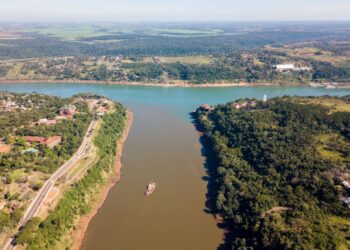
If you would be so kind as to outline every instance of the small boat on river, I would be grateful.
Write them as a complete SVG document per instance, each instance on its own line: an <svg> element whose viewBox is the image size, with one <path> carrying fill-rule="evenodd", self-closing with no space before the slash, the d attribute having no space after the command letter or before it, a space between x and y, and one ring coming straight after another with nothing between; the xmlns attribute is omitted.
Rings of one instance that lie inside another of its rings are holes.
<svg viewBox="0 0 350 250"><path fill-rule="evenodd" d="M154 191L156 187L156 183L154 182L151 183L146 186L147 188L145 194L146 196L150 196Z"/></svg>

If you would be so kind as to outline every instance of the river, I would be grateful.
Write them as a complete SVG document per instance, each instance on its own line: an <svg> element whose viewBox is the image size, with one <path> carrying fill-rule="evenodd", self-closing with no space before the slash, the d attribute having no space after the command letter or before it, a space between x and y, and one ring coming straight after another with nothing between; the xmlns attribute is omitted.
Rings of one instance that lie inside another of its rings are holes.
<svg viewBox="0 0 350 250"><path fill-rule="evenodd" d="M111 190L105 202L91 222L86 233L81 249L88 250L103 249L142 250L173 250L182 249L197 250L215 249L222 241L223 232L217 227L213 217L205 212L206 188L204 161L198 135L191 123L190 112L203 103L214 104L222 103L244 97L254 97L262 99L265 94L269 97L287 95L343 95L350 94L350 89L346 90L334 89L330 90L322 89L294 87L266 87L196 88L171 88L103 85L46 84L1 84L0 91L29 92L35 91L41 93L66 97L83 92L90 92L106 96L122 103L134 112L134 122L124 149L122 160L123 165L121 181ZM153 195L147 198L143 194L145 190L145 185L152 181L157 182L157 188Z"/></svg>

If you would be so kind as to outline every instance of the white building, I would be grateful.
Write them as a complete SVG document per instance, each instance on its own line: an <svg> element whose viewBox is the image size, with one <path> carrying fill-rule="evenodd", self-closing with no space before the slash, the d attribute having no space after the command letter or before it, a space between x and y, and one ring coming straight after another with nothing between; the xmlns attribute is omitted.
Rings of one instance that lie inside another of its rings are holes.
<svg viewBox="0 0 350 250"><path fill-rule="evenodd" d="M277 71L282 71L280 72L285 71L311 71L312 69L312 68L305 66L297 66L297 67L293 64L279 64L274 66L275 67Z"/></svg>
<svg viewBox="0 0 350 250"><path fill-rule="evenodd" d="M279 65L275 65L275 67L278 71L293 70L295 69L295 66L292 64L277 64Z"/></svg>

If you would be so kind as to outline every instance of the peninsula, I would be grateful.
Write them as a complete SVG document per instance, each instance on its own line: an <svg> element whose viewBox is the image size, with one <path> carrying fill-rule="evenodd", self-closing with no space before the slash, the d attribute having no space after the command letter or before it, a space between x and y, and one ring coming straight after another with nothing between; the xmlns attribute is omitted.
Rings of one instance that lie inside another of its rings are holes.
<svg viewBox="0 0 350 250"><path fill-rule="evenodd" d="M349 239L350 233L350 197L350 171L350 97L289 97L285 96L262 101L251 99L241 99L222 105L215 106L203 105L194 114L198 129L203 132L204 145L210 165L208 171L210 178L209 192L211 212L222 218L221 226L227 229L225 247L241 249L292 249L296 248L309 249L348 249L350 245Z"/></svg>

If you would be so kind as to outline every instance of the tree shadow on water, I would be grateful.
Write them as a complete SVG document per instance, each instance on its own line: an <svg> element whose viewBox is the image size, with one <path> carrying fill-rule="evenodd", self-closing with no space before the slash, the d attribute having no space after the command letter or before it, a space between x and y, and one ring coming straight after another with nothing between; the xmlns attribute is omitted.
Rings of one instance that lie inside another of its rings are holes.
<svg viewBox="0 0 350 250"><path fill-rule="evenodd" d="M207 182L207 189L205 206L203 210L206 213L212 215L216 222L219 229L223 230L223 243L217 247L218 250L223 250L230 249L228 242L232 241L232 237L228 230L227 224L225 222L218 212L216 208L216 197L219 186L215 183L216 167L216 162L214 153L211 151L210 142L203 133L203 129L200 126L196 121L196 115L194 112L189 114L190 116L191 122L194 126L200 135L199 137L199 141L202 146L201 149L201 154L205 159L204 163L204 167L207 175L202 177L203 181Z"/></svg>

